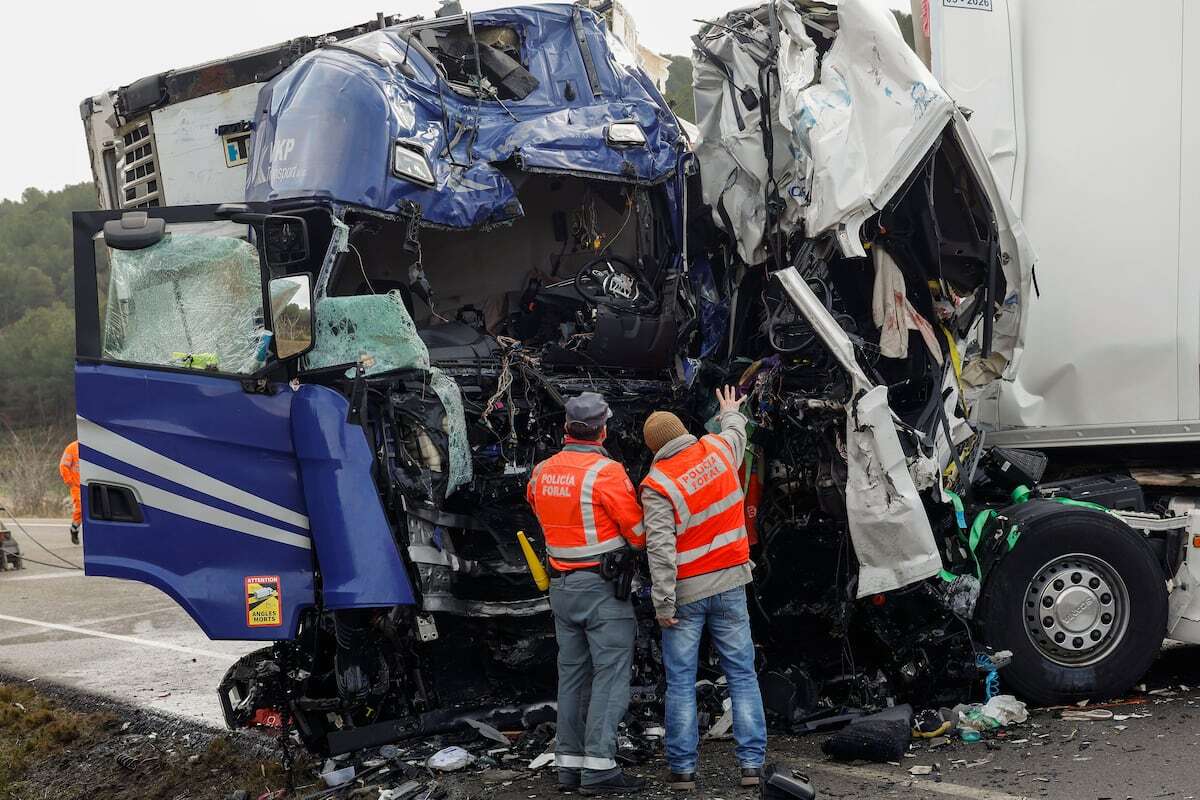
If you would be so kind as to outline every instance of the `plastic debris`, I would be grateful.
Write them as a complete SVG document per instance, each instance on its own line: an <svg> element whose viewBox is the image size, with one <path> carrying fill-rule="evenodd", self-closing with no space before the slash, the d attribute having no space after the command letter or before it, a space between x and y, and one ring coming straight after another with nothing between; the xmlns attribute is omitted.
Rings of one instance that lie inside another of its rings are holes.
<svg viewBox="0 0 1200 800"><path fill-rule="evenodd" d="M1025 703L1010 695L998 695L990 699L983 707L982 711L984 715L997 721L1000 726L1022 723L1028 720L1028 714Z"/></svg>
<svg viewBox="0 0 1200 800"><path fill-rule="evenodd" d="M537 770L553 764L555 760L555 753L551 750L541 754L532 760L528 765L528 769L533 770Z"/></svg>
<svg viewBox="0 0 1200 800"><path fill-rule="evenodd" d="M449 746L430 756L426 763L429 768L444 771L456 771L472 764L476 759L473 755L461 747L457 746Z"/></svg>
<svg viewBox="0 0 1200 800"><path fill-rule="evenodd" d="M815 790L807 777L787 768L782 768L772 764L764 769L761 790L761 797L765 800L783 800L793 798L800 800L815 800L817 795Z"/></svg>
<svg viewBox="0 0 1200 800"><path fill-rule="evenodd" d="M335 769L329 769L331 762L326 762L326 770L320 776L327 786L331 788L345 784L354 778L355 774L355 767L352 765L346 767Z"/></svg>
<svg viewBox="0 0 1200 800"><path fill-rule="evenodd" d="M1028 718L1025 703L1010 695L997 695L984 704L959 705L954 709L958 716L958 726L960 731L967 729L983 732L989 731L1012 724L1025 722Z"/></svg>
<svg viewBox="0 0 1200 800"><path fill-rule="evenodd" d="M1099 721L1113 719L1115 715L1111 710L1096 708L1092 709L1084 709L1063 711L1060 719L1071 721Z"/></svg>
<svg viewBox="0 0 1200 800"><path fill-rule="evenodd" d="M731 698L726 697L723 701L724 712L713 724L708 731L705 738L710 739L720 739L729 738L731 734L733 726L733 710Z"/></svg>
<svg viewBox="0 0 1200 800"><path fill-rule="evenodd" d="M915 765L907 771L912 775L917 776L931 775L933 772L933 767L928 765Z"/></svg>
<svg viewBox="0 0 1200 800"><path fill-rule="evenodd" d="M415 781L407 781L399 786L391 789L381 789L376 800L407 800L412 797L422 788L422 784Z"/></svg>
<svg viewBox="0 0 1200 800"><path fill-rule="evenodd" d="M481 721L472 719L465 719L465 723L477 731L485 738L501 744L507 745L511 744L510 740L504 734L494 727Z"/></svg>

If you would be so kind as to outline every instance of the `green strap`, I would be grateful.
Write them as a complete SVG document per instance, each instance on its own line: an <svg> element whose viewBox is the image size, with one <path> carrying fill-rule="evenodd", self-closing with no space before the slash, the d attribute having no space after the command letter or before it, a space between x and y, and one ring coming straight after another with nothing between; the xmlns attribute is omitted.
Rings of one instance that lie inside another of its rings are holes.
<svg viewBox="0 0 1200 800"><path fill-rule="evenodd" d="M960 496L951 490L943 489L944 494L949 497L955 510L956 522L961 532L967 528L966 522L964 505Z"/></svg>
<svg viewBox="0 0 1200 800"><path fill-rule="evenodd" d="M1020 532L1019 528L1015 523L1011 527L1007 536L1007 545L1010 552L1014 548L1020 537Z"/></svg>
<svg viewBox="0 0 1200 800"><path fill-rule="evenodd" d="M1105 513L1111 513L1111 509L1096 503L1085 501L1079 501L1068 498L1051 498L1060 504L1099 511Z"/></svg>
<svg viewBox="0 0 1200 800"><path fill-rule="evenodd" d="M944 569L939 572L940 579L947 583L951 583L959 577L955 574Z"/></svg>
<svg viewBox="0 0 1200 800"><path fill-rule="evenodd" d="M976 552L977 547L982 538L985 527L998 515L994 509L984 509L977 514L968 534L968 548L975 564L977 577L982 578L981 568Z"/></svg>
<svg viewBox="0 0 1200 800"><path fill-rule="evenodd" d="M1021 485L1012 490L1011 497L1014 503L1023 503L1027 501L1031 495L1031 491L1029 487Z"/></svg>

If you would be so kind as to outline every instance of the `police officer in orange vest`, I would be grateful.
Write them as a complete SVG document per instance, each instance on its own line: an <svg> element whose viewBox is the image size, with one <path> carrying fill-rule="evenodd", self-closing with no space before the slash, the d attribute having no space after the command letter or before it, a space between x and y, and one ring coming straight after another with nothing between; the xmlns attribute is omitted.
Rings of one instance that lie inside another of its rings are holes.
<svg viewBox="0 0 1200 800"><path fill-rule="evenodd" d="M610 458L603 447L611 412L602 395L587 392L566 401L565 445L560 452L535 466L526 494L542 528L552 571L550 595L558 646L558 718L556 753L560 790L578 790L585 795L636 793L644 787L644 780L623 774L615 761L618 728L629 703L633 648L636 630L634 611L627 596L618 600L608 566L627 554L627 548L643 549L642 514L633 486L623 466Z"/></svg>
<svg viewBox="0 0 1200 800"><path fill-rule="evenodd" d="M733 727L742 787L760 784L766 749L766 723L755 667L755 650L751 635L745 587L752 579L743 497L738 471L746 449L746 419L741 413L736 388L718 390L720 432L696 439L673 413L657 411L648 418L643 429L646 445L656 454L650 471L640 488L652 581L652 599L662 632L663 660L667 679L665 747L672 789L695 789L698 731L695 685L701 636L706 627L719 656L732 699Z"/></svg>

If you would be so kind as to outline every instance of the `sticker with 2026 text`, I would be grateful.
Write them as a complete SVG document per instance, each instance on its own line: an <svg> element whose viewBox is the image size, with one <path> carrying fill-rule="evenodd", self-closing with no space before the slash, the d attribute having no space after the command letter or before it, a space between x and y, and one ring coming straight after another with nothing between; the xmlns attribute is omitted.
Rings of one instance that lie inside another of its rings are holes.
<svg viewBox="0 0 1200 800"><path fill-rule="evenodd" d="M961 8L984 11L993 12L993 0L943 0L943 6L949 8Z"/></svg>

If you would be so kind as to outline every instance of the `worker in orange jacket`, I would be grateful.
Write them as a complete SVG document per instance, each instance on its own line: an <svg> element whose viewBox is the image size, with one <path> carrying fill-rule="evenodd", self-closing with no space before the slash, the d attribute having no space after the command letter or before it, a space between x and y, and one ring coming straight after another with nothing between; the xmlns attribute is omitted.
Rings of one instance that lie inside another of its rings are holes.
<svg viewBox="0 0 1200 800"><path fill-rule="evenodd" d="M706 630L719 656L732 701L733 729L743 788L761 785L767 741L765 716L755 665L755 648L751 636L746 587L753 579L739 466L745 461L747 423L736 388L726 387L717 391L720 431L695 438L675 414L656 410L643 425L644 440L655 456L641 492L652 586L651 598L662 630L662 648L667 687L665 702L665 751L670 771L668 786L678 790L695 790L698 758L698 729L695 684L702 636Z"/></svg>
<svg viewBox="0 0 1200 800"><path fill-rule="evenodd" d="M558 714L556 756L560 788L587 795L632 793L642 790L646 781L623 774L616 761L618 727L628 708L636 623L629 596L618 597L610 577L616 560L628 557L628 548L643 549L642 514L633 486L624 468L609 457L603 446L611 413L602 395L587 392L566 401L565 445L560 452L534 466L526 496L541 525L552 570L550 597L558 646Z"/></svg>
<svg viewBox="0 0 1200 800"><path fill-rule="evenodd" d="M82 518L79 455L79 444L77 439L69 443L64 450L59 465L59 471L63 481L70 488L73 508L72 522L70 528L71 543L76 545L80 544L80 529Z"/></svg>

